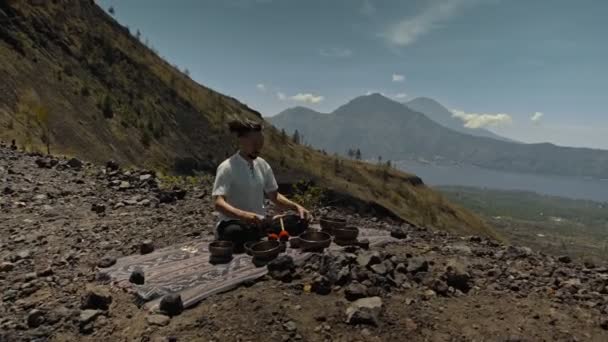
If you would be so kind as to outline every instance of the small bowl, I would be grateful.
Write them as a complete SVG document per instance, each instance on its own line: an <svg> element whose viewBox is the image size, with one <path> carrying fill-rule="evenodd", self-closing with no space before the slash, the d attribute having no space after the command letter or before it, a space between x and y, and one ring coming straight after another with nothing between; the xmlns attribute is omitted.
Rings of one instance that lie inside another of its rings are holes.
<svg viewBox="0 0 608 342"><path fill-rule="evenodd" d="M268 241L263 241L255 243L250 247L251 255L255 258L266 260L273 259L279 255L281 251L281 242L273 240Z"/></svg>
<svg viewBox="0 0 608 342"><path fill-rule="evenodd" d="M330 246L331 242L331 235L325 232L317 231L313 231L311 230L299 235L300 242L300 246L302 250L322 250Z"/></svg>
<svg viewBox="0 0 608 342"><path fill-rule="evenodd" d="M233 243L230 241L214 241L209 244L209 253L210 251L212 257L221 258L228 258L232 257L233 251Z"/></svg>
<svg viewBox="0 0 608 342"><path fill-rule="evenodd" d="M322 217L320 220L320 224L323 231L327 231L330 232L335 228L340 228L345 227L347 223L346 219L334 217L329 217L325 216L327 217Z"/></svg>
<svg viewBox="0 0 608 342"><path fill-rule="evenodd" d="M344 226L346 227L334 228L332 231L333 236L334 234L335 240L344 241L355 241L357 238L359 233L359 229L357 227L351 226Z"/></svg>

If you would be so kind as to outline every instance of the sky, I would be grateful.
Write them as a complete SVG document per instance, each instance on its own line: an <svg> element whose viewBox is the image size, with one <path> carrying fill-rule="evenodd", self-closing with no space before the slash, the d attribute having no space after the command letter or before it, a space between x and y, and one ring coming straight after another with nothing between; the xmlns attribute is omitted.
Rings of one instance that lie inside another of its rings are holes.
<svg viewBox="0 0 608 342"><path fill-rule="evenodd" d="M562 145L608 149L608 19L608 1L601 0L236 0L98 0L98 4L106 10L113 6L116 19L134 32L138 30L162 56L182 69L187 68L195 81L238 99L270 117L289 107L303 105L321 112L330 112L357 96L377 92L402 103L421 96L435 99L452 111L467 126L484 127L510 138L526 142L550 142Z"/></svg>

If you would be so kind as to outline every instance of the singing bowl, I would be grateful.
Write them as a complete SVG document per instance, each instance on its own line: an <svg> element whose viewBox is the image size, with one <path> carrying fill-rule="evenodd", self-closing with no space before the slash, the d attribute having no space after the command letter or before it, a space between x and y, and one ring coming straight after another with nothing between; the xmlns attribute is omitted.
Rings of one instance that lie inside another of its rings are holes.
<svg viewBox="0 0 608 342"><path fill-rule="evenodd" d="M327 233L319 231L307 231L299 236L300 244L300 248L304 250L321 250L326 248L330 246L331 242L331 236Z"/></svg>
<svg viewBox="0 0 608 342"><path fill-rule="evenodd" d="M209 251L213 257L226 258L228 258L232 256L233 250L233 243L230 241L214 241L209 244Z"/></svg>
<svg viewBox="0 0 608 342"><path fill-rule="evenodd" d="M269 240L267 241L263 241L255 243L250 247L251 255L256 258L261 259L272 259L279 255L281 251L281 242L273 240Z"/></svg>
<svg viewBox="0 0 608 342"><path fill-rule="evenodd" d="M323 231L327 231L331 232L333 229L345 227L347 223L346 219L334 217L322 217L320 220L320 224Z"/></svg>
<svg viewBox="0 0 608 342"><path fill-rule="evenodd" d="M359 229L357 227L351 226L346 226L344 227L336 228L332 229L332 233L335 238L335 240L344 241L352 241L357 239L359 233Z"/></svg>

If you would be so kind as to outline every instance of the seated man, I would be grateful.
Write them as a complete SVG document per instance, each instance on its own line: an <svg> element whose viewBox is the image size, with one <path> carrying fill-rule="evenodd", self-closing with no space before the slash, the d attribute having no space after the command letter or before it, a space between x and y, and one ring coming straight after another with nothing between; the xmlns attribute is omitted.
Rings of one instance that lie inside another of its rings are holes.
<svg viewBox="0 0 608 342"><path fill-rule="evenodd" d="M265 196L278 206L296 211L302 220L310 220L310 212L300 205L291 201L278 192L278 186L271 168L265 160L259 157L264 141L261 124L250 121L234 121L229 124L230 131L237 135L240 149L234 155L224 161L218 166L212 193L214 199L215 209L220 213L220 221L217 226L217 239L232 241L237 252L242 252L244 242L258 240L265 222L264 196ZM294 230L298 225L289 224L286 228L292 236L302 232Z"/></svg>

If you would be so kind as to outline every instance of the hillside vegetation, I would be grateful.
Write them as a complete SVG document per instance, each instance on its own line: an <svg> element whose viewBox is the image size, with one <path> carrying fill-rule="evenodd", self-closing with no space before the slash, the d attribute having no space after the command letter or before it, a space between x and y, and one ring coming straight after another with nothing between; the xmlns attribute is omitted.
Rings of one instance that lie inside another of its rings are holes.
<svg viewBox="0 0 608 342"><path fill-rule="evenodd" d="M234 141L225 128L227 122L234 118L262 119L259 113L234 99L196 83L139 41L138 36L119 24L91 1L1 1L0 10L0 140L14 139L28 150L35 150L77 156L98 163L113 159L123 164L156 169L165 173L192 174L196 172L213 172L217 164L234 151ZM370 203L381 205L400 217L411 222L454 231L495 236L493 231L474 215L446 201L437 193L420 184L420 180L415 176L358 162L331 158L322 153L285 139L276 129L269 125L266 131L267 145L263 156L271 162L280 181L287 182L309 178L319 185Z"/></svg>

